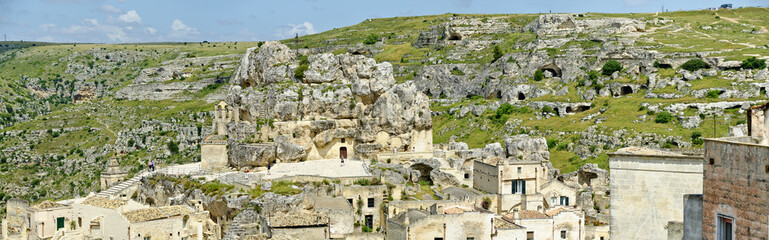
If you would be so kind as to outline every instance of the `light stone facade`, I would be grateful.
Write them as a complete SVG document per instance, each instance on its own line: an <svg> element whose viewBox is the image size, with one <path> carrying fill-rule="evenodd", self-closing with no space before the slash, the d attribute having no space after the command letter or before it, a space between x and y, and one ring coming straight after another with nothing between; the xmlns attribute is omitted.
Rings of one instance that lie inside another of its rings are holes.
<svg viewBox="0 0 769 240"><path fill-rule="evenodd" d="M670 221L683 222L683 199L685 194L701 194L703 187L703 160L701 156L688 156L667 152L636 148L625 148L609 154L610 169L611 215L610 227L611 239L666 239L668 235L666 227Z"/></svg>
<svg viewBox="0 0 769 240"><path fill-rule="evenodd" d="M11 237L19 239L44 239L53 237L57 230L64 228L66 229L71 227L72 218L71 220L72 206L55 203L48 201L31 206L25 201L16 199L12 199L7 202L6 208L7 212L6 218L3 221L3 235L7 239Z"/></svg>

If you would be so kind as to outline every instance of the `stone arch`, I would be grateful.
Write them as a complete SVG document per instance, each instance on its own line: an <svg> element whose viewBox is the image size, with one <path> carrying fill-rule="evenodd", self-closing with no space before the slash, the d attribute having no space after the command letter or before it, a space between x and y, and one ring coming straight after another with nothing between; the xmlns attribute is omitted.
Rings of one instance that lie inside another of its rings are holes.
<svg viewBox="0 0 769 240"><path fill-rule="evenodd" d="M628 86L622 86L620 89L620 95L622 96L630 94L634 93L633 92L633 91L632 87Z"/></svg>
<svg viewBox="0 0 769 240"><path fill-rule="evenodd" d="M426 181L432 184L432 180L430 177L430 173L433 169L433 167L423 163L418 163L413 165L409 168L419 171L420 174L417 180L420 181Z"/></svg>
<svg viewBox="0 0 769 240"><path fill-rule="evenodd" d="M184 217L182 219L182 227L183 229L187 228L187 225L190 217L188 216L190 215L184 215Z"/></svg>
<svg viewBox="0 0 769 240"><path fill-rule="evenodd" d="M553 63L551 63L546 65L545 65L540 68L538 70L547 71L551 73L553 77L561 77L562 71L560 67Z"/></svg>

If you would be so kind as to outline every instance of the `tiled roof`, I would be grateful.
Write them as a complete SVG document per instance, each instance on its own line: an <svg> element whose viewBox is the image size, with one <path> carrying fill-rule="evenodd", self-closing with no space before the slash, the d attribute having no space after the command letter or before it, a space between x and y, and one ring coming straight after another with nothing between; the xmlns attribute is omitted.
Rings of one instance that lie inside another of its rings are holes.
<svg viewBox="0 0 769 240"><path fill-rule="evenodd" d="M92 196L83 201L82 204L87 205L103 208L111 209L115 209L124 205L128 202L124 200L114 199L105 198L105 197Z"/></svg>
<svg viewBox="0 0 769 240"><path fill-rule="evenodd" d="M32 206L33 209L41 209L39 210L46 209L55 208L59 207L63 207L66 206L55 202L54 202L47 200Z"/></svg>
<svg viewBox="0 0 769 240"><path fill-rule="evenodd" d="M472 209L464 207L458 206L453 206L444 209L444 214L457 214L472 211Z"/></svg>
<svg viewBox="0 0 769 240"><path fill-rule="evenodd" d="M291 213L284 215L275 215L270 218L269 221L271 227L290 227L311 226L324 225L328 223L328 217L315 213Z"/></svg>
<svg viewBox="0 0 769 240"><path fill-rule="evenodd" d="M523 210L519 212L519 218L522 219L541 219L550 218L549 216L543 213L537 211L527 210ZM512 221L515 220L514 215L514 213L510 213L508 214L503 216L504 219Z"/></svg>
<svg viewBox="0 0 769 240"><path fill-rule="evenodd" d="M156 208L152 208L142 209L124 212L122 213L125 218L134 223L139 222L143 222L165 218L187 214L193 212L191 208L186 206L180 205L170 206Z"/></svg>

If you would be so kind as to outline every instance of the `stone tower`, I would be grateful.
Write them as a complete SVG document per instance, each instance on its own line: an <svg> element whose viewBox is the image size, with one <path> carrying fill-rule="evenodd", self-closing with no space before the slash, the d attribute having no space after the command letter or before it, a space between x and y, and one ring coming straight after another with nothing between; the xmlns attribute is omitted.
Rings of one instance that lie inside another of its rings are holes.
<svg viewBox="0 0 769 240"><path fill-rule="evenodd" d="M102 190L106 189L122 181L128 173L122 169L118 163L117 157L111 157L108 163L106 171L101 173L100 180L100 185Z"/></svg>
<svg viewBox="0 0 769 240"><path fill-rule="evenodd" d="M227 129L227 124L231 121L233 112L231 108L224 101L220 101L216 106L215 104L214 114L213 127L214 135L226 135Z"/></svg>

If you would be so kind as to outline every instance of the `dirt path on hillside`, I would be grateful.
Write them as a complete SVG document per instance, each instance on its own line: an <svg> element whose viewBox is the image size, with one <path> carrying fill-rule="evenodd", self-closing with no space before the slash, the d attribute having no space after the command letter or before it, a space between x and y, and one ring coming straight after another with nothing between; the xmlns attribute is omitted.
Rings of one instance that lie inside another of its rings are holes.
<svg viewBox="0 0 769 240"><path fill-rule="evenodd" d="M717 12L716 15L717 16L721 19L734 23L739 23L736 19L720 16Z"/></svg>

